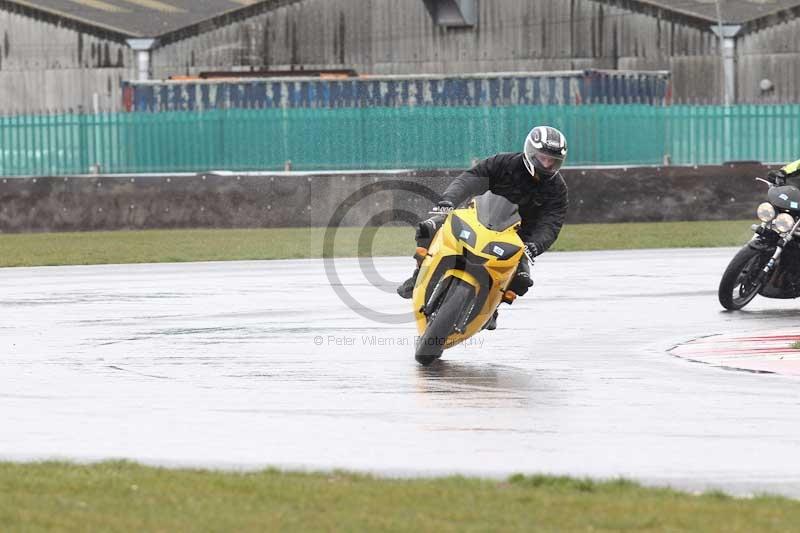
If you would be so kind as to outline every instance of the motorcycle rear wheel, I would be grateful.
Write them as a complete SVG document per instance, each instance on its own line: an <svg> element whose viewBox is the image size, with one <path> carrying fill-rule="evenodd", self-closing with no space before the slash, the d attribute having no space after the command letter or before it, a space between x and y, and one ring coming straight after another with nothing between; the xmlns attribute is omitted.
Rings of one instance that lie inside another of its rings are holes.
<svg viewBox="0 0 800 533"><path fill-rule="evenodd" d="M719 286L718 295L721 305L728 310L739 310L746 306L756 296L763 286L765 280L760 275L761 270L769 260L770 256L762 251L756 250L746 245L738 252L730 262L723 275Z"/></svg>
<svg viewBox="0 0 800 533"><path fill-rule="evenodd" d="M440 357L445 347L446 338L453 332L456 321L467 300L474 297L475 293L473 286L459 279L453 279L441 303L429 320L425 331L422 336L418 339L416 347L415 358L422 366L427 366Z"/></svg>

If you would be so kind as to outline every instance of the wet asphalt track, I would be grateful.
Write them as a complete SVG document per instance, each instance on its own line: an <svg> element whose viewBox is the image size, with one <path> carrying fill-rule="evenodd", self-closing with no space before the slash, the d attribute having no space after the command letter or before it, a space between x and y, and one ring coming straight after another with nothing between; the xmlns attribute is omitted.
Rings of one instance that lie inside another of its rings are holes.
<svg viewBox="0 0 800 533"><path fill-rule="evenodd" d="M503 476L514 472L626 477L693 490L718 486L735 493L768 491L800 496L800 379L725 370L672 357L666 351L677 343L715 333L796 327L800 302L758 299L743 313L723 313L716 300L717 282L734 249L546 254L535 266L533 294L502 310L498 330L445 353L444 363L423 370L413 361L413 324L383 324L362 318L342 303L329 285L319 260L13 269L0 269L0 377L1 459L62 458L89 460L124 457L155 464L227 467L343 468L399 475L458 473ZM380 274L389 280L379 291L364 280L354 259L336 261L343 285L359 300L382 312L402 313L410 305L393 294L393 284L409 273L411 259L376 259Z"/></svg>

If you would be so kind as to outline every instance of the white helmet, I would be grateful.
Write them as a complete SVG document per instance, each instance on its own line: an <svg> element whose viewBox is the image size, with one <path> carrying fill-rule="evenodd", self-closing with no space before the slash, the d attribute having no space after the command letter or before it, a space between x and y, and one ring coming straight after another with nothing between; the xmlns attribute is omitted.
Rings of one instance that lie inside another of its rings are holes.
<svg viewBox="0 0 800 533"><path fill-rule="evenodd" d="M552 178L562 166L567 154L567 144L565 136L557 129L547 126L537 126L530 131L525 141L523 153L525 166L532 176L537 175L545 179Z"/></svg>

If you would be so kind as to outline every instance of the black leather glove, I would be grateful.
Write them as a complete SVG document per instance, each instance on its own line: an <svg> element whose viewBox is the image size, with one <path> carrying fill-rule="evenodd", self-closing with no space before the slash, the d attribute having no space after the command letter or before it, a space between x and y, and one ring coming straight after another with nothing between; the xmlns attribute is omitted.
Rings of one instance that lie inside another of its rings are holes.
<svg viewBox="0 0 800 533"><path fill-rule="evenodd" d="M524 296L534 284L528 272L523 271L517 273L510 283L509 288L511 290L518 296Z"/></svg>
<svg viewBox="0 0 800 533"><path fill-rule="evenodd" d="M786 181L786 174L781 168L776 170L771 170L766 174L766 179L775 185L780 186L785 185Z"/></svg>
<svg viewBox="0 0 800 533"><path fill-rule="evenodd" d="M524 244L525 248L525 254L532 263L534 258L542 253L537 244L533 242L529 242Z"/></svg>
<svg viewBox="0 0 800 533"><path fill-rule="evenodd" d="M452 202L446 200L438 201L437 207L436 205L432 210L432 212L443 214L448 214L455 208Z"/></svg>

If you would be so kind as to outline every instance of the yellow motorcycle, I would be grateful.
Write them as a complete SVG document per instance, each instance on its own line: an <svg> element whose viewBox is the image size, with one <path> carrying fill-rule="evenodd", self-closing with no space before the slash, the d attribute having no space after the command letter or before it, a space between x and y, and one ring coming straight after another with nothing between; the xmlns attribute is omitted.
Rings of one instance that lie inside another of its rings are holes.
<svg viewBox="0 0 800 533"><path fill-rule="evenodd" d="M512 303L517 296L508 288L524 255L524 245L517 233L521 223L517 205L501 196L488 192L471 200L465 208L453 210L447 217L427 249L418 249L417 253L423 257L412 298L419 335L416 345L415 359L423 365L428 365L441 356L443 351L469 338L484 328L501 302Z"/></svg>

